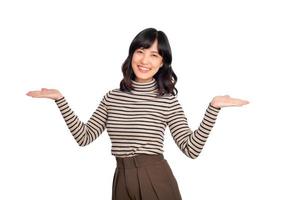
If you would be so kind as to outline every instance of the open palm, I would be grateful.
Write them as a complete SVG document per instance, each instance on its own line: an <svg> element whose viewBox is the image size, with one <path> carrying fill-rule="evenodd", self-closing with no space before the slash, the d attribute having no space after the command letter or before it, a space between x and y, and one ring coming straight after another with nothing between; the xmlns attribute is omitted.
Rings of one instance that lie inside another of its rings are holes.
<svg viewBox="0 0 300 200"><path fill-rule="evenodd" d="M212 103L211 101L212 106L219 108L233 106L241 106L245 105L249 103L249 101L236 98L233 98L228 95L224 95L226 96L217 96L213 98Z"/></svg>
<svg viewBox="0 0 300 200"><path fill-rule="evenodd" d="M36 98L49 98L55 100L61 98L63 95L56 89L52 89L42 88L41 90L29 91L30 92L26 93L26 95Z"/></svg>

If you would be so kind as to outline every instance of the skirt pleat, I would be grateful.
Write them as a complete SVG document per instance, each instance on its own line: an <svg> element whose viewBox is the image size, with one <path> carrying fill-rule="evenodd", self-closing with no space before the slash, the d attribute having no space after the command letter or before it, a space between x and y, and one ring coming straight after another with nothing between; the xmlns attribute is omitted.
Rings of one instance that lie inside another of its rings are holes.
<svg viewBox="0 0 300 200"><path fill-rule="evenodd" d="M164 159L162 154L156 155L139 154L133 157L123 158L116 157L117 162L117 166L115 170L113 181L112 192L112 200L182 200L181 196L176 179L166 159Z"/></svg>

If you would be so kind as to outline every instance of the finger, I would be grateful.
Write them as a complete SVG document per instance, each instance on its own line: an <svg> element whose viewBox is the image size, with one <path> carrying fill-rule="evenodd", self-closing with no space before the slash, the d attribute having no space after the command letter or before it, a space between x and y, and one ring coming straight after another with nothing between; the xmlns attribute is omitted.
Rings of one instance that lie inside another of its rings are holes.
<svg viewBox="0 0 300 200"><path fill-rule="evenodd" d="M249 104L250 102L246 100L244 100L245 105L246 104Z"/></svg>
<svg viewBox="0 0 300 200"><path fill-rule="evenodd" d="M41 91L31 91L27 93L28 96L35 97L42 97L41 93L39 92Z"/></svg>
<svg viewBox="0 0 300 200"><path fill-rule="evenodd" d="M25 93L29 95L36 94L37 92L41 92L39 91L28 91L30 92Z"/></svg>
<svg viewBox="0 0 300 200"><path fill-rule="evenodd" d="M245 102L244 100L243 102L238 102L240 103L236 105L238 106L243 106L249 103Z"/></svg>
<svg viewBox="0 0 300 200"><path fill-rule="evenodd" d="M248 101L241 99L235 98L231 98L229 102L230 102L230 104L239 106L244 105L250 103Z"/></svg>
<svg viewBox="0 0 300 200"><path fill-rule="evenodd" d="M236 103L236 105L242 106L248 104L249 102L245 100L237 100Z"/></svg>

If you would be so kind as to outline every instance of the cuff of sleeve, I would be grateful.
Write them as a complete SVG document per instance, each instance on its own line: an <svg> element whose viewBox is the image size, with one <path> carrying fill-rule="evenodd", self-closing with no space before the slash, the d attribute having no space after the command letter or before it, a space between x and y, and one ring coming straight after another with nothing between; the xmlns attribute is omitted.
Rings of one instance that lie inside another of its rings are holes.
<svg viewBox="0 0 300 200"><path fill-rule="evenodd" d="M213 106L210 102L209 107L211 108L218 111L222 109L219 107L217 107Z"/></svg>
<svg viewBox="0 0 300 200"><path fill-rule="evenodd" d="M66 98L64 96L60 98L55 100L56 103L58 103L62 100Z"/></svg>

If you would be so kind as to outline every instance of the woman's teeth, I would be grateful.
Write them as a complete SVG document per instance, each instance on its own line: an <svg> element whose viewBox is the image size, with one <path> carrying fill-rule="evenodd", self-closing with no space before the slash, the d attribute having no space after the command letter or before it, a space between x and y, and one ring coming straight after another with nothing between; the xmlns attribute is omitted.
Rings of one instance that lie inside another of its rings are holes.
<svg viewBox="0 0 300 200"><path fill-rule="evenodd" d="M138 65L139 70L143 72L146 72L150 70L150 69L139 66Z"/></svg>

